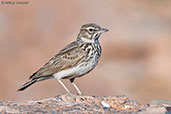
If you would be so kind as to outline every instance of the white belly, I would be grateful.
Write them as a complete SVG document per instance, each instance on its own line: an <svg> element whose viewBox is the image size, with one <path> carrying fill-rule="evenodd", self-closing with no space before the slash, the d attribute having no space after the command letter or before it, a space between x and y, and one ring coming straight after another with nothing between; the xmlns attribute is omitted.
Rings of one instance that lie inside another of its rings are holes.
<svg viewBox="0 0 171 114"><path fill-rule="evenodd" d="M54 75L55 78L57 79L61 79L65 77L74 76L75 77L83 75L87 73L93 69L97 64L98 61L95 61L95 57L91 59L87 65L83 65L83 63L73 68L67 69L59 72L55 74Z"/></svg>

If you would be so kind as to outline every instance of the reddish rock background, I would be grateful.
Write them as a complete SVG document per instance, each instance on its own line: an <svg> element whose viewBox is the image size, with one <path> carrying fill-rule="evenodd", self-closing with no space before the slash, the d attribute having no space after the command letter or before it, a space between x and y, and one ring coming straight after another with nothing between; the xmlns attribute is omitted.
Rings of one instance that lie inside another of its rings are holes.
<svg viewBox="0 0 171 114"><path fill-rule="evenodd" d="M60 50L66 45L76 39L77 35L82 24L93 22L109 29L110 31L102 36L100 40L103 50L101 59L97 67L90 73L83 77L76 80L77 84L85 95L111 96L124 94L132 99L144 102L154 99L163 99L170 100L171 90L171 71L170 73L171 65L171 0L128 0L108 0L104 1L94 0L78 1L80 0L71 1L65 0L61 1L57 0L46 1L38 0L28 0L29 4L22 5L16 4L4 4L0 3L0 75L0 100L10 100L14 101L28 100L48 97L52 97L56 95L65 93L65 91L56 80L51 80L38 83L23 92L15 92L19 87L28 80L28 77L44 64ZM73 88L69 81L65 80L64 82L73 92L77 92ZM0 0L1 3L4 0Z"/></svg>
<svg viewBox="0 0 171 114"><path fill-rule="evenodd" d="M60 95L50 98L35 100L23 101L17 102L19 101L0 101L0 111L2 114L11 113L9 114L17 113L28 114L26 113L33 114L43 114L61 114L65 113L70 114L98 114L126 114L170 114L171 112L171 103L170 101L162 100L157 100L150 102L146 104L140 104L136 101L132 100L127 97L123 95L117 96L89 96L79 96L71 97L70 95L64 94L66 95Z"/></svg>

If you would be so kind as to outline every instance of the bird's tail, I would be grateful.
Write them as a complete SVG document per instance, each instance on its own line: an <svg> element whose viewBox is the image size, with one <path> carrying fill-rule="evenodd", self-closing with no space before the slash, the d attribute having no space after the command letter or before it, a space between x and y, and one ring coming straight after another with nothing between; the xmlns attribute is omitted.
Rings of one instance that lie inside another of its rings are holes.
<svg viewBox="0 0 171 114"><path fill-rule="evenodd" d="M36 82L38 82L44 80L55 78L52 76L44 76L42 77L34 78L27 82L20 88L19 87L18 91L23 91L24 90Z"/></svg>
<svg viewBox="0 0 171 114"><path fill-rule="evenodd" d="M24 90L36 82L37 82L37 79L32 79L34 80L31 80L25 83L22 87L17 90L19 91L23 91Z"/></svg>

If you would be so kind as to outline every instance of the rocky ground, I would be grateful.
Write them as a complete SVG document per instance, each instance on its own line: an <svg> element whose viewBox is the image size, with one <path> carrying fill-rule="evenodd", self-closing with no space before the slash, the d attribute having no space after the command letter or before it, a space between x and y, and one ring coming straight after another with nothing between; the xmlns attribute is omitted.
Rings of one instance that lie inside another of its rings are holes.
<svg viewBox="0 0 171 114"><path fill-rule="evenodd" d="M93 113L101 114L106 113L129 114L171 114L171 101L161 100L155 100L145 104L139 104L137 101L131 100L127 97L123 95L110 97L108 96L78 96L72 97L68 95L60 95L53 98L49 98L45 99L28 101L19 102L5 101L0 101L0 113L27 113L31 114L36 113L47 113L54 114L59 113L57 114L64 113L77 113L75 114L86 113L84 114Z"/></svg>

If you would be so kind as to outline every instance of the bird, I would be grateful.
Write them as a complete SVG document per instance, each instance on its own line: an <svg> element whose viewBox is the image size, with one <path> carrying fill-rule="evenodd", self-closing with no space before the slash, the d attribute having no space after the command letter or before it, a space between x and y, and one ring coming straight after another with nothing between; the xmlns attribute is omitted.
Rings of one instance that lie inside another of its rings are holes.
<svg viewBox="0 0 171 114"><path fill-rule="evenodd" d="M99 60L101 55L101 46L99 42L99 38L101 34L108 31L108 29L104 28L102 28L98 25L94 23L89 23L87 24L82 25L79 33L75 41L66 46L60 51L43 66L29 77L29 81L27 82L18 89L18 91L22 91L24 90L33 84L44 80L56 78L60 84L61 84L68 94L72 95L72 94L69 90L64 84L61 80L62 79L69 79L72 84L80 96L82 94L80 90L74 82L75 79L79 77L83 76L93 70L98 63Z"/></svg>

